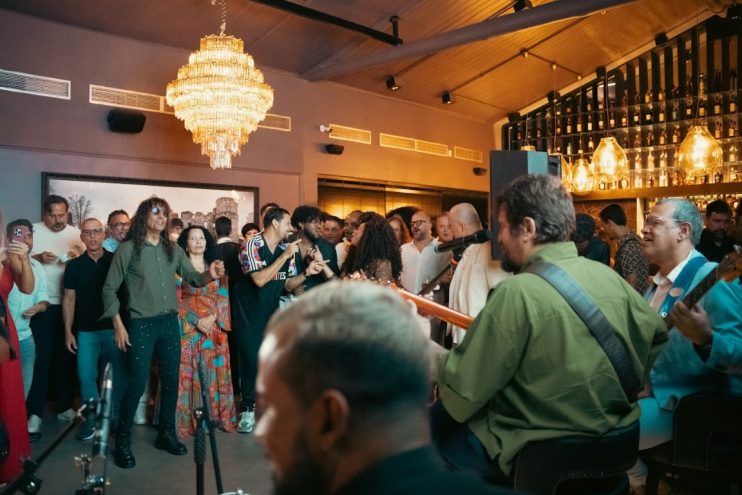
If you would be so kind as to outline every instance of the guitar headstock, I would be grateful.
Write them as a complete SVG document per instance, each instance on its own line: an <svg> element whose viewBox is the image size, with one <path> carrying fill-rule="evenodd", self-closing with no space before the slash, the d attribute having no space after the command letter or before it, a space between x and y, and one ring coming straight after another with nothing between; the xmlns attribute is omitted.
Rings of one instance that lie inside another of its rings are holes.
<svg viewBox="0 0 742 495"><path fill-rule="evenodd" d="M720 277L728 282L732 282L735 278L739 277L742 282L742 255L740 252L740 246L735 246L736 252L730 253L724 256L724 257L719 264L717 269Z"/></svg>

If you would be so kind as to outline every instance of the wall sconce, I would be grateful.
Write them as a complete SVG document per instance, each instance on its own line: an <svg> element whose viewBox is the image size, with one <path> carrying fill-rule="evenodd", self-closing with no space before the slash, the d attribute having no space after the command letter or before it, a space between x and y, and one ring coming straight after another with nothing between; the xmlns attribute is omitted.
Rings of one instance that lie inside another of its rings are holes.
<svg viewBox="0 0 742 495"><path fill-rule="evenodd" d="M442 103L448 105L452 104L454 102L454 98L453 94L449 91L444 91L441 96Z"/></svg>
<svg viewBox="0 0 742 495"><path fill-rule="evenodd" d="M400 87L397 81L396 80L395 76L388 76L386 80L386 86L388 90L392 91L396 91L400 89Z"/></svg>

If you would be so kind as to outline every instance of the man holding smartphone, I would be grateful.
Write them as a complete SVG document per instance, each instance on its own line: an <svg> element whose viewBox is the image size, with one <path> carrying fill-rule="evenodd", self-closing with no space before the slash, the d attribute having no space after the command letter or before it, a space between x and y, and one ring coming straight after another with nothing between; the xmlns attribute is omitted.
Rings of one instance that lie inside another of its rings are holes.
<svg viewBox="0 0 742 495"><path fill-rule="evenodd" d="M43 201L43 221L33 224L34 242L31 257L41 263L47 278L48 299L49 303L47 310L34 316L31 321L31 327L36 348L36 359L34 367L34 378L27 399L27 406L29 417L29 434L39 434L49 382L51 378L56 398L57 418L67 422L74 418L73 403L74 385L77 381L75 356L66 350L62 314L62 279L67 262L82 253L85 249L80 239L80 229L68 224L69 203L65 198L57 195L50 195Z"/></svg>

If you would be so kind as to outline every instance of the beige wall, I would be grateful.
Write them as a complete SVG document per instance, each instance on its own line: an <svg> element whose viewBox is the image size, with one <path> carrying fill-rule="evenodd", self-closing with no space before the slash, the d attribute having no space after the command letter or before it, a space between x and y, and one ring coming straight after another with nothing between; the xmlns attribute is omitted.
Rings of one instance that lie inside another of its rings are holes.
<svg viewBox="0 0 742 495"><path fill-rule="evenodd" d="M333 83L313 83L266 67L267 61L256 61L275 91L275 105L269 112L292 117L292 129L289 133L260 129L254 133L229 171L212 171L180 121L171 115L148 112L144 132L134 135L109 132L105 119L110 107L90 104L88 95L90 83L147 93L164 94L165 85L175 77L178 68L186 62L189 51L61 25L0 10L0 69L72 80L72 100L61 100L0 90L0 207L10 216L38 217L40 198L40 175L42 171L259 186L261 203L272 200L288 208L317 201L317 177L322 174L463 189L487 191L487 176L475 177L471 168L484 164L403 151L385 149L378 146L379 131L479 150L485 156L494 143L492 126L455 115L450 108L435 109L405 103L393 98L356 91ZM322 145L332 142L318 127L331 122L373 131L372 145L333 141L346 147L341 156L325 154ZM28 213L26 204L31 203L33 213Z"/></svg>

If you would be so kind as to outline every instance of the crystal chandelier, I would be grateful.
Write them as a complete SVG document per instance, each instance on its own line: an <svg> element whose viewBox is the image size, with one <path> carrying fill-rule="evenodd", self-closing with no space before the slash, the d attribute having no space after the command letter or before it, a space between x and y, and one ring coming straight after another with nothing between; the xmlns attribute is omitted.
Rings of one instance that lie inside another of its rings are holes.
<svg viewBox="0 0 742 495"><path fill-rule="evenodd" d="M701 179L709 175L712 170L722 165L722 149L720 145L710 133L706 125L692 125L689 130L679 149L679 167L686 173L686 178Z"/></svg>
<svg viewBox="0 0 742 495"><path fill-rule="evenodd" d="M199 51L191 53L188 64L180 68L176 79L167 84L166 100L175 110L175 116L184 122L185 128L192 132L194 143L201 143L201 153L210 157L210 164L213 169L231 168L231 156L240 154L240 146L248 142L249 134L255 130L273 104L273 90L264 80L262 72L255 67L253 59L249 54L243 53L244 45L241 39L224 34L226 26L226 0L221 0L222 21L220 34L207 36L201 39Z"/></svg>

